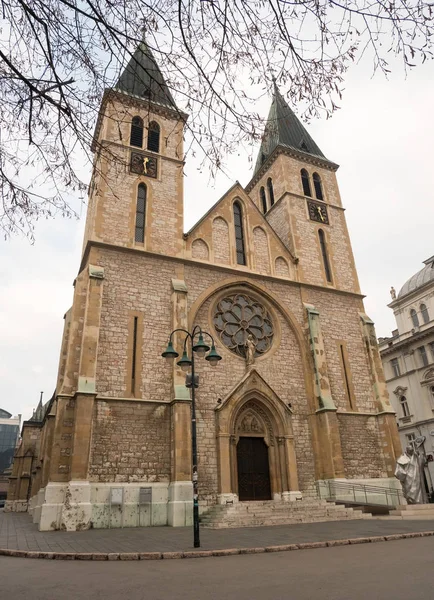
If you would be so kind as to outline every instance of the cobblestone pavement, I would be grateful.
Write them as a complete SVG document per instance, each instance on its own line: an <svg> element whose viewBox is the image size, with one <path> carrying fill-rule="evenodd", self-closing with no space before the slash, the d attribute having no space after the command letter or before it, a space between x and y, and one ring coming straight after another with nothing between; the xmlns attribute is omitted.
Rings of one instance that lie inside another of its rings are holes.
<svg viewBox="0 0 434 600"><path fill-rule="evenodd" d="M28 513L5 513L0 509L0 549L50 552L91 553L174 552L193 550L193 528L152 527L115 529L95 529L77 532L54 531L50 532L39 532ZM434 520L415 520L411 521L366 519L366 520L343 521L264 527L212 530L201 529L201 547L205 550L215 550L227 548L246 548L282 545L286 544L324 541L371 536L378 536L434 530Z"/></svg>

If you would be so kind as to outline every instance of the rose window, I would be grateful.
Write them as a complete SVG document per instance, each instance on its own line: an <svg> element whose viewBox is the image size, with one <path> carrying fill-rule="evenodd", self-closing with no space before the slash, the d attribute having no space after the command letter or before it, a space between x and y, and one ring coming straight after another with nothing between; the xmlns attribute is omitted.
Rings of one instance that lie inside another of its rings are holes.
<svg viewBox="0 0 434 600"><path fill-rule="evenodd" d="M259 356L267 352L271 346L274 334L271 316L263 305L256 300L244 294L239 294L231 296L227 296L218 302L214 314L213 322L223 344L233 352L242 357L246 357L246 342L249 336L252 336L255 347L255 356Z"/></svg>

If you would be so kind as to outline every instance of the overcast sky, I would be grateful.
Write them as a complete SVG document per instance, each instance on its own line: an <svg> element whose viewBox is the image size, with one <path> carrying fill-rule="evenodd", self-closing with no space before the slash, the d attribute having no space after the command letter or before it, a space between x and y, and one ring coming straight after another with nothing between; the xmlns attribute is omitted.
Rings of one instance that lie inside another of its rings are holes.
<svg viewBox="0 0 434 600"><path fill-rule="evenodd" d="M378 336L388 336L395 325L392 311L386 306L390 301L389 289L392 284L398 291L409 277L422 268L422 261L434 254L433 229L434 218L433 185L434 158L432 148L434 137L434 64L430 63L415 70L405 79L401 71L395 74L387 82L381 75L371 78L370 73L360 67L354 67L348 76L340 110L331 119L311 122L307 128L326 156L339 164L338 179L352 243L367 312L375 322ZM46 401L51 396L55 385L64 314L71 304L73 295L72 283L79 267L85 212L80 221L58 219L40 222L36 229L36 241L33 246L23 237L0 242L0 407L29 419L38 401L40 391L44 391ZM186 165L185 192L185 231L238 179L244 185L250 180L252 173L247 154L230 159L230 178L221 176L211 185L207 172L200 174L194 160L189 158ZM258 111L266 117L270 104L271 99L258 104Z"/></svg>

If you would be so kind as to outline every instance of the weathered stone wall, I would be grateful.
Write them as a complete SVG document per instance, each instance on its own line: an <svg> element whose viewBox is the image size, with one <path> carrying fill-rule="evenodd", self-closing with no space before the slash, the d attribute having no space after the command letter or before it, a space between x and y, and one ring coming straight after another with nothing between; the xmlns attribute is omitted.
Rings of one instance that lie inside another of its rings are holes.
<svg viewBox="0 0 434 600"><path fill-rule="evenodd" d="M143 325L137 343L140 350L141 362L137 365L138 373L135 397L151 400L167 401L171 400L171 369L161 357L161 353L167 344L168 336L172 328L172 320L170 300L172 291L171 280L177 277L177 266L174 262L138 253L119 252L107 249L100 252L100 266L104 267L104 291L102 304L97 369L97 391L101 396L118 397L129 397L128 386L131 375L127 366L131 361L132 340L131 325L133 313L141 316Z"/></svg>
<svg viewBox="0 0 434 600"><path fill-rule="evenodd" d="M340 429L342 452L344 462L345 474L347 478L366 478L387 477L380 441L380 434L378 426L377 418L363 415L346 415L338 414L338 418Z"/></svg>
<svg viewBox="0 0 434 600"><path fill-rule="evenodd" d="M361 299L345 295L334 294L318 290L309 290L307 297L309 302L320 312L320 318L324 341L332 395L337 408L345 411L350 410L346 398L345 385L339 352L339 341L346 342L348 353L348 368L351 374L355 399L355 410L370 412L376 412L376 407L372 389L372 380L366 351L361 332L361 325L359 313L363 308Z"/></svg>
<svg viewBox="0 0 434 600"><path fill-rule="evenodd" d="M170 406L144 402L112 401L101 401L96 402L93 426L89 475L90 481L109 482L157 482L168 481L170 476Z"/></svg>
<svg viewBox="0 0 434 600"><path fill-rule="evenodd" d="M273 208L266 214L266 219L288 249L293 250L292 246L290 234L291 231L290 218L287 202L283 199L273 206Z"/></svg>

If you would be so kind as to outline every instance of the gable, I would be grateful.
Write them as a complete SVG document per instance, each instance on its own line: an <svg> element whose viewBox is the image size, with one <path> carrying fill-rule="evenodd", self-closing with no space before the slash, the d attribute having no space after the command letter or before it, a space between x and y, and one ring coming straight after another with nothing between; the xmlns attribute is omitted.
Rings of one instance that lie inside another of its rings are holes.
<svg viewBox="0 0 434 600"><path fill-rule="evenodd" d="M295 279L294 258L254 203L239 183L236 183L204 216L186 235L186 256L192 259L273 276ZM240 242L236 243L236 235L240 236L239 229L237 235L235 230L234 213L234 205L237 201L241 209L242 223L243 247L245 259L245 264L240 264Z"/></svg>

